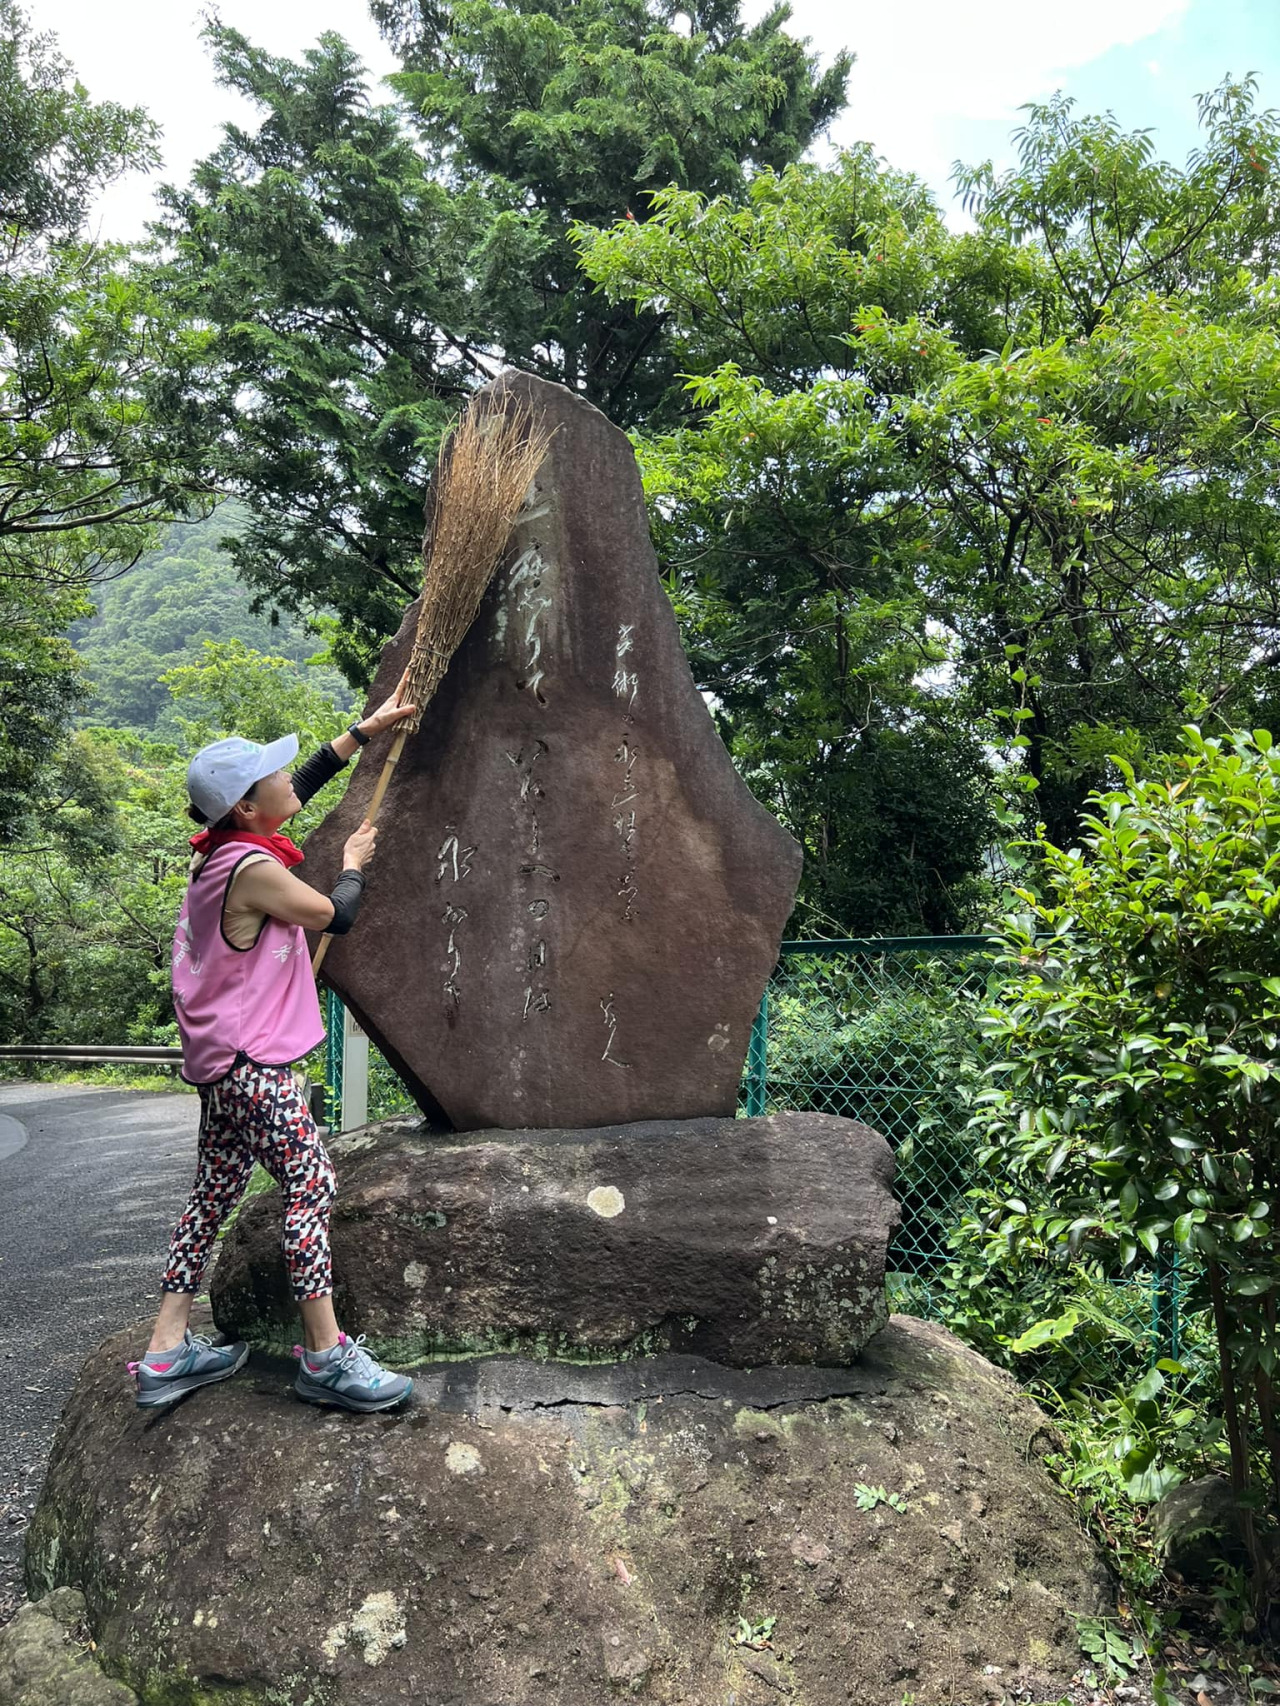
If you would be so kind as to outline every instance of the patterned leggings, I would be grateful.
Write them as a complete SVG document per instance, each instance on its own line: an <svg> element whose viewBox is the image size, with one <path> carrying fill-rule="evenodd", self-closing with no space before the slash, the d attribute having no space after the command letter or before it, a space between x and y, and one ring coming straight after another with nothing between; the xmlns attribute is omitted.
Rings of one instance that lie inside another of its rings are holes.
<svg viewBox="0 0 1280 1706"><path fill-rule="evenodd" d="M241 1063L215 1085L200 1087L201 1111L196 1180L188 1203L173 1233L162 1289L173 1292L197 1292L220 1225L242 1195L256 1159L278 1183L285 1201L283 1251L295 1299L306 1300L330 1294L333 1290L328 1232L330 1207L336 1190L333 1168L291 1069Z"/></svg>

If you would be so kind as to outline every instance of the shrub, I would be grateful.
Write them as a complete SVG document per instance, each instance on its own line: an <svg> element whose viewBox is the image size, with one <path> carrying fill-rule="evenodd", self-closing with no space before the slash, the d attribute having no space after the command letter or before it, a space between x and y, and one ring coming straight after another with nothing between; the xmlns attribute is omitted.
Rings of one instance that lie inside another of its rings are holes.
<svg viewBox="0 0 1280 1706"><path fill-rule="evenodd" d="M1062 850L1040 838L1044 895L1016 890L1023 909L1004 923L999 993L982 1020L990 1058L974 1122L983 1144L977 1159L1012 1187L990 1206L987 1231L1010 1254L1051 1264L1080 1259L1111 1280L1179 1251L1184 1274L1212 1318L1233 1489L1246 1508L1259 1594L1263 1556L1251 1511L1280 1490L1280 1442L1276 1413L1278 1256L1274 1206L1280 1167L1279 1074L1280 757L1266 731L1211 740L1189 727L1168 776L1142 780L1122 761L1123 788L1091 796L1082 846Z"/></svg>

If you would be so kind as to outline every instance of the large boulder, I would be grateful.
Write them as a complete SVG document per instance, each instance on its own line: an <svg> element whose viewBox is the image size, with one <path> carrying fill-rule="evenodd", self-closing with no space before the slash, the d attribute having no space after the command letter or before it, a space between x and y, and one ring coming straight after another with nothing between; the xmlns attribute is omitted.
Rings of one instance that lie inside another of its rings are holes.
<svg viewBox="0 0 1280 1706"><path fill-rule="evenodd" d="M505 1350L596 1360L678 1349L736 1366L850 1362L885 1322L884 1255L899 1214L891 1192L893 1157L883 1137L856 1122L816 1113L787 1113L765 1118L658 1121L583 1130L433 1134L414 1121L392 1121L329 1140L340 1186L330 1225L339 1320L401 1365L429 1355ZM224 1333L280 1350L296 1336L296 1316L280 1253L280 1197L271 1191L248 1202L224 1244L211 1289L215 1319Z"/></svg>
<svg viewBox="0 0 1280 1706"><path fill-rule="evenodd" d="M1221 1578L1222 1567L1245 1568L1248 1562L1244 1514L1233 1494L1230 1483L1223 1476L1211 1475L1185 1482L1167 1491L1152 1509L1149 1519L1151 1538L1166 1567L1195 1585L1214 1586Z"/></svg>
<svg viewBox="0 0 1280 1706"><path fill-rule="evenodd" d="M71 1587L59 1587L38 1601L22 1606L0 1632L0 1702L5 1706L137 1706L137 1696L122 1683L105 1676L89 1646L85 1626L86 1608L83 1595Z"/></svg>
<svg viewBox="0 0 1280 1706"><path fill-rule="evenodd" d="M1045 1418L1010 1379L937 1327L895 1316L854 1368L731 1371L685 1356L589 1368L501 1359L439 1364L424 1372L406 1412L363 1417L306 1408L288 1395L289 1367L256 1354L243 1374L158 1416L137 1412L121 1363L144 1344L146 1325L114 1337L90 1359L67 1408L28 1544L28 1591L81 1586L100 1658L150 1706L218 1700L220 1706L400 1706L592 1706L625 1693L674 1706L764 1706L789 1697L808 1706L1059 1698L1079 1661L1074 1618L1114 1609L1107 1574L1038 1460L1050 1439Z"/></svg>
<svg viewBox="0 0 1280 1706"><path fill-rule="evenodd" d="M627 437L580 397L525 375L507 374L480 395L481 406L531 402L556 435L510 549L417 734L407 742L380 814L378 851L357 930L330 945L323 972L430 1115L459 1129L581 1126L732 1113L753 1021L795 896L801 849L739 779L694 682L657 569L635 457ZM326 892L338 875L343 842L363 817L393 736L388 732L367 747L340 802L308 840L301 875ZM418 616L415 602L383 654L370 705L390 693L407 661Z"/></svg>

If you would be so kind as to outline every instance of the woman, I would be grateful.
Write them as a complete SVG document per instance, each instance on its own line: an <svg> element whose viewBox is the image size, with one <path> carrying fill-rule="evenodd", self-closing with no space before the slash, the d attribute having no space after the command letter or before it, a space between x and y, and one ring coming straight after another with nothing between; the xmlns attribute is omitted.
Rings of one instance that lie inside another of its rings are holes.
<svg viewBox="0 0 1280 1706"><path fill-rule="evenodd" d="M183 1048L183 1078L199 1087L201 1113L195 1186L172 1237L156 1324L142 1362L129 1364L140 1407L164 1406L201 1385L228 1378L249 1355L244 1342L216 1345L188 1330L189 1315L219 1227L244 1190L256 1160L276 1179L284 1202L284 1258L305 1331L295 1390L302 1399L364 1411L390 1408L410 1394L412 1381L383 1368L355 1341L340 1332L334 1315L328 1230L334 1173L291 1067L323 1039L324 1029L303 930L343 934L355 921L364 888L363 866L373 854L377 832L367 821L345 842L342 874L329 896L321 895L290 872L304 855L279 829L375 734L414 712L401 702L405 678L376 712L312 755L293 776L284 768L297 754L296 735L263 745L235 737L202 748L187 770L192 818L208 827L196 837L187 898L174 936L173 999Z"/></svg>

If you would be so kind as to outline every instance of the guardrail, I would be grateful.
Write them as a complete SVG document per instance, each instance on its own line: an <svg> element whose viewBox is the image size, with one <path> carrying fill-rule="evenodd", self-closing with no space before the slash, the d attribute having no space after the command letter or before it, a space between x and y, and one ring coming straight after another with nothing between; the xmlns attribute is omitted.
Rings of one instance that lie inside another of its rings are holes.
<svg viewBox="0 0 1280 1706"><path fill-rule="evenodd" d="M7 1061L55 1064L126 1064L180 1068L183 1057L181 1048L157 1046L64 1045L0 1045L0 1063ZM324 1083L308 1083L304 1077L304 1091L314 1119L323 1132L327 1132Z"/></svg>
<svg viewBox="0 0 1280 1706"><path fill-rule="evenodd" d="M181 1048L157 1046L65 1045L20 1045L0 1045L0 1060L91 1063L141 1063L180 1066L182 1059Z"/></svg>

